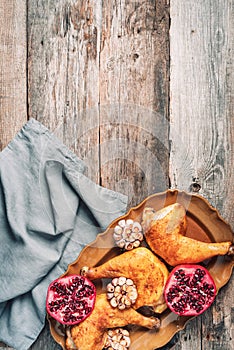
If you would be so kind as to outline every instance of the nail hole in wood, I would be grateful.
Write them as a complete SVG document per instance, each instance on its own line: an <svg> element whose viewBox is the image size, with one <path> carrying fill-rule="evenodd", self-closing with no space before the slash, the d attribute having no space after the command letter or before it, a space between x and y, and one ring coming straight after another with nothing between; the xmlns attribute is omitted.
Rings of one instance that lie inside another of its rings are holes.
<svg viewBox="0 0 234 350"><path fill-rule="evenodd" d="M192 177L192 184L190 186L190 192L199 192L201 188L200 184L199 183L199 178L197 177Z"/></svg>
<svg viewBox="0 0 234 350"><path fill-rule="evenodd" d="M199 192L201 188L200 184L196 182L195 182L191 184L189 190L190 188L190 192Z"/></svg>
<svg viewBox="0 0 234 350"><path fill-rule="evenodd" d="M139 54L135 53L134 55L133 53L133 58L135 62L139 57Z"/></svg>

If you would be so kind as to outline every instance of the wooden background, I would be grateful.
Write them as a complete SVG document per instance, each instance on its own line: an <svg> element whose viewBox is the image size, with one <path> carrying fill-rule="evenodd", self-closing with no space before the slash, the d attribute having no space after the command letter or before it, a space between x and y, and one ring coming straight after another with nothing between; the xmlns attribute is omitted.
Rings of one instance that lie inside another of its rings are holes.
<svg viewBox="0 0 234 350"><path fill-rule="evenodd" d="M233 167L234 159L233 72L234 4L232 0L164 0L151 1L115 0L105 1L97 0L0 0L0 140L2 149L29 118L33 117L45 124L50 129L88 165L87 176L103 186L126 193L129 197L129 206L136 204L148 195L171 187L199 193L208 199L212 205L218 208L225 219L234 227L233 197L234 193L234 176ZM220 292L213 306L203 315L193 320L162 349L189 350L234 350L234 309L233 302L234 284L233 279ZM53 341L46 326L31 350L57 350L61 348ZM0 349L5 349L4 344L0 344Z"/></svg>

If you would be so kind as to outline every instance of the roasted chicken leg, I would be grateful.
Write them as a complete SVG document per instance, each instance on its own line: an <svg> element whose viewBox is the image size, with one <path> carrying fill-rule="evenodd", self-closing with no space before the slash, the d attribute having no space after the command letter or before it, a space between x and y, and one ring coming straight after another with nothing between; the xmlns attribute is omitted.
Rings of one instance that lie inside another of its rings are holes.
<svg viewBox="0 0 234 350"><path fill-rule="evenodd" d="M164 287L168 277L168 271L165 265L148 249L143 247L140 247L124 253L111 259L102 265L95 267L84 267L81 271L81 273L91 280L102 278L111 278L124 276L133 280L137 288L138 293L138 297L135 304L132 306L136 309L143 306L152 306L155 312L160 312L164 310L165 303L162 296Z"/></svg>
<svg viewBox="0 0 234 350"><path fill-rule="evenodd" d="M107 299L105 294L97 295L95 306L93 311L89 317L79 324L72 327L66 342L66 350L73 350L77 349L82 350L102 350L106 341L107 333L106 334L107 329L119 327L123 327L130 324L138 325L144 327L151 329L157 329L160 325L159 319L146 317L140 314L132 308L120 311L118 308L112 308Z"/></svg>
<svg viewBox="0 0 234 350"><path fill-rule="evenodd" d="M184 236L186 229L186 212L184 207L180 203L175 203L156 212L151 208L145 208L142 219L143 219L142 224L144 231L146 240L151 249L173 267L179 264L190 263L196 263L217 255L224 255L232 252L232 242L208 243L203 242Z"/></svg>

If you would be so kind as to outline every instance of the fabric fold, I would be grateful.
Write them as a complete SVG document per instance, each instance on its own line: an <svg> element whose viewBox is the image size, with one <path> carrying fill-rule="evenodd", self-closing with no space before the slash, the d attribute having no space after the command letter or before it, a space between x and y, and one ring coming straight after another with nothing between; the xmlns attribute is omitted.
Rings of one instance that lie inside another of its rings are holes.
<svg viewBox="0 0 234 350"><path fill-rule="evenodd" d="M0 292L0 339L17 350L27 350L35 340L44 326L45 318L45 301L48 284L54 279L66 271L68 265L76 259L83 247L95 239L97 234L101 232L116 218L126 212L127 197L123 195L99 186L94 183L84 175L85 166L83 162L54 136L48 129L36 120L31 119L21 130L7 147L0 154L0 235L1 239L0 272L1 287Z"/></svg>

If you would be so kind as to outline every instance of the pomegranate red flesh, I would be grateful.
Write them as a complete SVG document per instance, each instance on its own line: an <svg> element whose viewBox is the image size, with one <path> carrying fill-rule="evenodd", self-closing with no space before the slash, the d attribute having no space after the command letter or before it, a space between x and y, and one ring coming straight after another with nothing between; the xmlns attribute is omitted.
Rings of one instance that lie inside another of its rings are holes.
<svg viewBox="0 0 234 350"><path fill-rule="evenodd" d="M46 308L48 313L54 318L58 321L63 324L69 325L73 325L79 323L88 317L91 313L94 307L96 296L96 289L92 282L86 278L82 276L78 275L71 275L57 279L50 284L48 288L46 304Z"/></svg>
<svg viewBox="0 0 234 350"><path fill-rule="evenodd" d="M207 269L199 265L179 265L173 269L170 274L164 290L164 296L167 304L170 309L174 312L179 315L190 316L198 315L204 312L213 302L215 298L216 294L216 287L214 282L210 274Z"/></svg>

